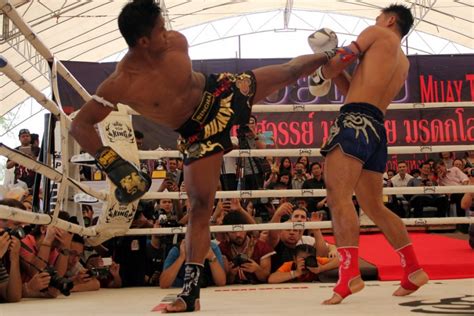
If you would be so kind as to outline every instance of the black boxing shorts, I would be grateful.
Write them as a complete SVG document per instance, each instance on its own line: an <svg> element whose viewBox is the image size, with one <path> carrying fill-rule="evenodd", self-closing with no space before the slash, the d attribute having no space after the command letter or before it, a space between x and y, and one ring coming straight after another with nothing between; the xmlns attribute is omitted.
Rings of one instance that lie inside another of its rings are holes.
<svg viewBox="0 0 474 316"><path fill-rule="evenodd" d="M350 103L341 107L339 116L336 119L330 129L330 134L326 142L321 150L321 154L325 156L338 145L344 154L355 158L363 163L363 169L381 173L385 171L387 159L387 141L386 132L384 124L384 116L381 110L371 104L365 103Z"/></svg>
<svg viewBox="0 0 474 316"><path fill-rule="evenodd" d="M206 79L206 84L200 104L196 108L192 116L180 127L176 130L180 135L178 142L178 150L183 154L184 158L183 163L187 165L194 161L222 151L225 153L233 149L230 137L230 132L233 125L242 124L247 124L249 120L254 96L256 89L256 81L253 72L248 71L240 74L222 73L209 75Z"/></svg>

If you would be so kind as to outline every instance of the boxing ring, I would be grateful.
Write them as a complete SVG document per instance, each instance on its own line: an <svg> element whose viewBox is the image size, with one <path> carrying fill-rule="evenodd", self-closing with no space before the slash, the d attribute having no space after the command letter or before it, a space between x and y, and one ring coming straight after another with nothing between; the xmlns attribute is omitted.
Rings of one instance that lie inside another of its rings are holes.
<svg viewBox="0 0 474 316"><path fill-rule="evenodd" d="M324 306L319 303L329 297L334 284L289 283L276 285L236 286L215 287L203 289L201 294L202 314L211 315L286 315L290 312L322 312L327 315L359 314L368 315L382 314L390 315L414 313L470 314L474 313L474 279L432 281L412 296L392 298L391 294L399 282L386 282L370 281L366 283L366 289L337 306ZM112 229L105 224L88 227L69 223L58 218L59 210L65 210L82 217L77 204L81 201L107 201L108 195L106 191L94 189L77 180L78 175L77 164L90 164L93 158L88 155L79 155L79 148L67 132L72 119L62 111L56 77L60 74L79 94L86 101L90 99L90 95L41 41L6 0L0 0L0 8L15 24L24 36L51 65L51 85L55 101L48 98L31 84L0 55L0 71L54 115L59 121L61 133L61 144L63 172L58 172L48 165L36 161L0 143L0 154L20 164L28 166L45 177L58 184L58 198L51 215L29 212L6 206L0 206L0 218L33 224L52 225L89 238L96 238L126 235L174 234L185 233L186 227L142 229L129 229L130 222ZM98 292L76 293L69 297L61 296L53 300L24 299L21 303L2 305L0 315L22 315L30 313L36 315L61 315L66 313L70 315L106 314L145 315L172 300L181 289L148 288L102 289ZM248 199L272 197L320 197L326 195L326 190L319 189L292 190L218 191L215 198L237 198ZM329 221L316 222L290 222L275 224L264 224L217 226L210 227L213 232L296 229L332 228ZM319 148L289 149L234 150L224 157L273 157L298 156L321 157ZM400 188L384 188L383 193L388 195L409 194L442 194L474 192L474 185L457 186ZM289 112L338 111L341 105L299 104L274 106L255 105L252 112ZM474 145L448 146L408 146L388 147L389 154L424 153L474 150ZM402 219L406 225L422 227L447 224L473 224L472 217L450 217L446 218L414 218ZM407 109L461 107L474 107L473 101L452 103L399 104L391 105L389 109ZM180 156L178 151L138 151L139 159L154 159ZM186 192L149 192L142 199L187 199ZM360 226L375 226L372 222L363 219ZM128 108L125 114L137 114Z"/></svg>

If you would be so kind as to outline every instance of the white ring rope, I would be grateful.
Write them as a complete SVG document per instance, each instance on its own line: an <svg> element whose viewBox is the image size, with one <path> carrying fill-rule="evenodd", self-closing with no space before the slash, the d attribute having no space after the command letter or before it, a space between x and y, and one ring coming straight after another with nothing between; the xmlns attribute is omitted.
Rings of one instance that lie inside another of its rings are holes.
<svg viewBox="0 0 474 316"><path fill-rule="evenodd" d="M323 197L327 196L327 191L324 189L286 189L284 190L253 190L231 191L220 191L216 192L216 198L242 198L246 199L253 198L261 198L270 197L274 198L281 197ZM474 185L461 185L459 186L434 186L412 187L395 187L383 188L383 194L388 195L413 194L441 194L474 192ZM187 195L186 192L147 192L141 199L187 199Z"/></svg>
<svg viewBox="0 0 474 316"><path fill-rule="evenodd" d="M297 148L295 149L236 149L224 155L227 157L296 157L300 156L317 157L321 157L320 148ZM419 153L423 154L444 152L449 151L469 151L474 150L474 145L445 145L435 146L424 145L420 146L396 146L388 147L388 154L412 154ZM182 154L176 150L160 150L144 151L140 150L138 151L140 159L150 159L150 160L162 158L181 158ZM73 163L88 165L94 164L95 160L89 153L82 153L84 154L75 155L69 160Z"/></svg>
<svg viewBox="0 0 474 316"><path fill-rule="evenodd" d="M74 179L64 176L63 174L48 166L35 160L28 156L16 150L10 148L2 143L0 143L0 154L17 163L21 165L27 166L34 171L40 173L46 177L58 183L65 180L71 185L75 187L81 191L98 199L103 200L107 200L107 193L94 190L88 186Z"/></svg>
<svg viewBox="0 0 474 316"><path fill-rule="evenodd" d="M93 226L88 228L75 224L66 221L58 218L53 218L51 215L29 212L17 208L1 205L0 205L0 218L19 222L24 223L34 224L41 225L51 225L65 230L69 232L92 237L98 235Z"/></svg>
<svg viewBox="0 0 474 316"><path fill-rule="evenodd" d="M63 220L54 218L49 215L29 212L16 208L0 205L0 218L25 223L41 225L51 225L65 230L69 232L79 234L83 236L94 237L98 235L95 229L95 226L87 228L79 225L73 224ZM225 232L248 231L294 229L302 230L307 229L323 229L332 228L331 221L319 221L317 222L296 222L274 223L257 224L235 225L216 225L210 227L211 232ZM474 222L472 217L450 217L446 218L405 218L401 219L405 225L412 226L421 226L451 224L471 224ZM129 229L124 235L158 235L181 234L186 232L186 227L169 227L165 228ZM360 223L361 226L375 226L375 224L369 220ZM120 232L117 232L116 236L121 236Z"/></svg>

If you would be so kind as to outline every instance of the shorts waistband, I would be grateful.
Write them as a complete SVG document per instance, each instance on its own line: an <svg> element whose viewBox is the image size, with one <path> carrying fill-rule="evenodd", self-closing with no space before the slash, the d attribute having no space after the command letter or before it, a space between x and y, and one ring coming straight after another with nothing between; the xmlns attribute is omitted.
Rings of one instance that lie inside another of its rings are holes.
<svg viewBox="0 0 474 316"><path fill-rule="evenodd" d="M353 102L355 103L350 103L343 105L340 109L340 113L354 113L354 112L358 113L365 114L372 117L373 119L382 124L384 124L384 115L382 111L380 109L373 105L368 103L362 102Z"/></svg>
<svg viewBox="0 0 474 316"><path fill-rule="evenodd" d="M193 135L199 132L204 124L212 109L214 102L215 98L212 94L208 92L209 84L208 76L205 74L203 74L205 78L205 85L202 93L202 97L200 103L195 107L193 114L178 128L174 130L182 136L187 137Z"/></svg>

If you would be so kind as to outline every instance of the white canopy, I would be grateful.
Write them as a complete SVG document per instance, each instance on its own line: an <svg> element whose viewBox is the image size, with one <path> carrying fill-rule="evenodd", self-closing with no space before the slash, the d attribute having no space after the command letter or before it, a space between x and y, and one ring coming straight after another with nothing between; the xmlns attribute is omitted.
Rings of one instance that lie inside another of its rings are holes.
<svg viewBox="0 0 474 316"><path fill-rule="evenodd" d="M23 18L28 23L59 60L98 61L127 48L117 28L117 17L126 0L95 0L91 1L79 0L10 0ZM393 3L393 0L268 0L234 0L220 1L198 0L189 1L181 0L161 0L161 6L172 30L181 30L197 25L225 18L253 13L280 10L284 13L281 27L286 28L292 10L303 10L342 14L373 19L379 14L381 8ZM474 4L472 0L407 0L398 2L411 7L416 18L415 30L431 34L474 49L473 30ZM0 36L0 53L40 90L48 87L47 68L24 41L24 37L16 35L16 30L9 19L0 13L3 30ZM4 76L0 74L0 115L4 115L28 96ZM0 0L0 7L6 0Z"/></svg>

